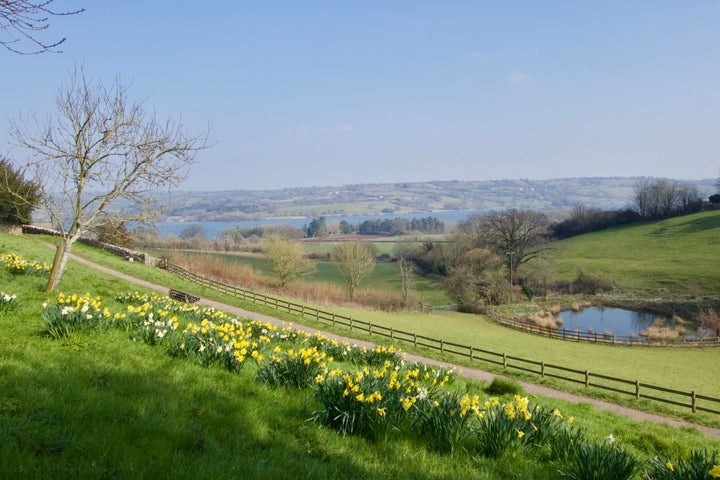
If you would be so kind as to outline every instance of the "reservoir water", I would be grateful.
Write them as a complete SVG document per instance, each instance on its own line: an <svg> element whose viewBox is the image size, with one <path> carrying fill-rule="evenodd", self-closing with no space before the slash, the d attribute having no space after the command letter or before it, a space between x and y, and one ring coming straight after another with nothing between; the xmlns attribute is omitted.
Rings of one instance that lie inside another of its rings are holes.
<svg viewBox="0 0 720 480"><path fill-rule="evenodd" d="M657 322L672 330L679 328L683 331L686 327L677 323L674 319L646 312L640 312L618 308L593 306L576 312L570 310L559 313L564 323L559 327L569 331L592 332L600 334L608 332L615 336L640 336L641 332L652 326ZM698 336L698 332L692 331L688 328L684 336L688 338L694 338Z"/></svg>
<svg viewBox="0 0 720 480"><path fill-rule="evenodd" d="M311 222L313 218L266 218L262 219L227 221L203 222L159 222L156 227L164 237L169 234L177 236L188 226L192 224L200 225L204 229L207 239L217 238L223 230L233 228L250 228L264 225L283 224L299 228L303 228ZM359 224L367 220L403 218L407 219L435 217L443 221L455 223L466 220L470 215L486 212L477 210L458 210L454 211L428 212L419 212L404 214L349 215L341 216L329 215L325 216L327 223L344 220L353 225Z"/></svg>

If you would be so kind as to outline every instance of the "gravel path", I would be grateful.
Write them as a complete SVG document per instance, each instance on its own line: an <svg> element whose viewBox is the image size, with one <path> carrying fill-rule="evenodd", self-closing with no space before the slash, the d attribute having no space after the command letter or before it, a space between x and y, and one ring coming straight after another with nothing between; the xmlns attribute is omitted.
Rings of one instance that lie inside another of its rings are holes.
<svg viewBox="0 0 720 480"><path fill-rule="evenodd" d="M720 429L696 424L686 421L667 417L646 412L588 397L557 390L527 382L519 382L523 389L529 394L547 398L557 399L573 403L588 403L599 409L625 416L637 421L644 421L657 423L679 428L694 428L708 436L720 439ZM465 367L459 367L450 363L407 353L404 357L409 361L448 368L455 367L459 375L472 379L490 382L498 375L484 371ZM198 303L207 306L238 316L266 322L280 326L288 323L273 317L249 311L230 305L202 298ZM142 280L87 260L72 254L73 260L91 267L109 275L164 293L168 292L168 287ZM319 332L330 338L372 348L376 344L334 334L302 325L293 324L294 328L310 333Z"/></svg>

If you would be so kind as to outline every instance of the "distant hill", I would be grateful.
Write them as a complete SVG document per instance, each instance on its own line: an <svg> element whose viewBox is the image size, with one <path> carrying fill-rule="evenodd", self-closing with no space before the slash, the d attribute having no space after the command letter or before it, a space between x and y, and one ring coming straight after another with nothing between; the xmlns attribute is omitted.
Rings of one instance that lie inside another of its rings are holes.
<svg viewBox="0 0 720 480"><path fill-rule="evenodd" d="M158 200L166 209L166 220L203 221L227 221L279 217L314 217L325 215L428 213L450 210L475 210L486 211L510 208L518 208L549 212L567 211L578 203L603 209L616 209L629 205L629 199L639 177L589 177L543 180L440 181L384 184L366 184L318 187L290 188L273 190L197 191L171 192ZM697 186L705 197L715 192L714 179L686 181Z"/></svg>

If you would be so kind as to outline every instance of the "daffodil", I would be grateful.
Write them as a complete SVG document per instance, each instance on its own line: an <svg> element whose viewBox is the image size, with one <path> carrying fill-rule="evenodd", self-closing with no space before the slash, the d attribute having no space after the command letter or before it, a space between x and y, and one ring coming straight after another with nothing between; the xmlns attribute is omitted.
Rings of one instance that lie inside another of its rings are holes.
<svg viewBox="0 0 720 480"><path fill-rule="evenodd" d="M714 465L712 469L708 472L711 477L716 478L720 478L720 465Z"/></svg>

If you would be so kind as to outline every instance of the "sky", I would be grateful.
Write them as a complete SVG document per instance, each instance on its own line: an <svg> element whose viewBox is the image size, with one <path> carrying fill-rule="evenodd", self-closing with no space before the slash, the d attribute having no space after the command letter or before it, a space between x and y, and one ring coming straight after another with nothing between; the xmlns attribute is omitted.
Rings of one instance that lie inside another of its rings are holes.
<svg viewBox="0 0 720 480"><path fill-rule="evenodd" d="M124 1L54 0L54 9L86 8L81 15L50 19L51 27L41 35L49 39L67 37L60 53L21 56L0 50L0 153L16 160L26 158L9 137L9 121L31 112L38 115L53 112L55 93L75 66L82 66L88 77L110 83L117 75L130 86L130 96L160 116L178 119L193 134L208 130L213 147L199 153L183 190L269 189L350 184L450 180L545 179L579 177L648 176L687 179L716 178L720 173L720 6L719 0L679 1L373 1Z"/></svg>

